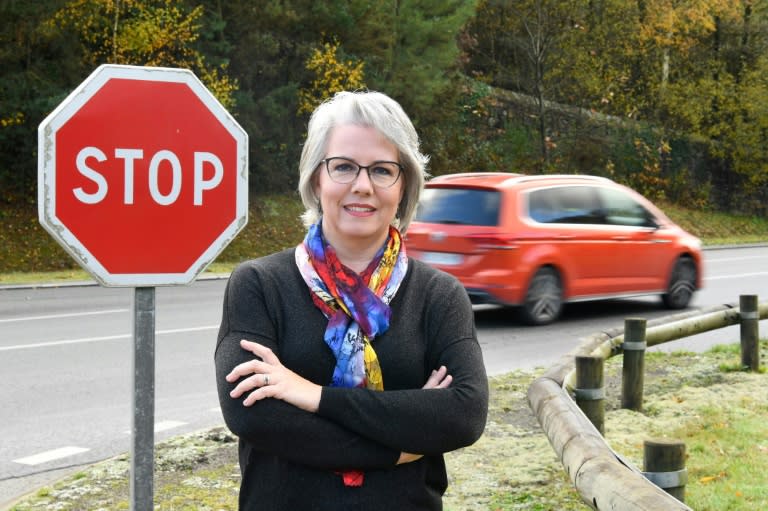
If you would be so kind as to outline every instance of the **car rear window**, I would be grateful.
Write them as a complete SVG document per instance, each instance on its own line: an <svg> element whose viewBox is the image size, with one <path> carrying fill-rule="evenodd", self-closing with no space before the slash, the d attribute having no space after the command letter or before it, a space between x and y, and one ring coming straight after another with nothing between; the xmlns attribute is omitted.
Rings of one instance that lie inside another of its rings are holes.
<svg viewBox="0 0 768 511"><path fill-rule="evenodd" d="M416 221L428 223L453 224L487 226L498 226L500 197L500 193L495 190L467 189L457 188L426 188L423 193L415 217Z"/></svg>

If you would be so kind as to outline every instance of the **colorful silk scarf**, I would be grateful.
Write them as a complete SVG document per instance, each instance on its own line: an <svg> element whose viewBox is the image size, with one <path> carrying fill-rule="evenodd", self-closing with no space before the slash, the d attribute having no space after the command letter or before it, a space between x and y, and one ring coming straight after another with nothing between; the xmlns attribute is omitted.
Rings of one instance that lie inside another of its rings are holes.
<svg viewBox="0 0 768 511"><path fill-rule="evenodd" d="M329 320L324 336L325 341L337 359L331 385L342 387L363 387L375 390L383 390L383 379L377 356L371 343L375 337L388 330L391 313L389 304L396 293L407 269L407 256L399 231L391 226L387 240L363 273L359 274L343 265L338 259L334 250L323 238L321 224L315 224L310 227L304 240L295 250L296 264L312 294L313 301ZM360 486L363 480L363 472L344 472L344 483L349 486Z"/></svg>

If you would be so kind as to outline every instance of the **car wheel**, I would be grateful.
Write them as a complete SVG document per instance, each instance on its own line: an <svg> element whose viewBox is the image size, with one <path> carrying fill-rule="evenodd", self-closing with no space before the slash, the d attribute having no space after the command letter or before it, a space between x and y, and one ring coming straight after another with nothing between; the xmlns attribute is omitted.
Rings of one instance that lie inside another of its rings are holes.
<svg viewBox="0 0 768 511"><path fill-rule="evenodd" d="M681 257L675 263L669 279L669 284L666 293L662 295L662 301L667 308L674 309L681 309L686 307L689 303L696 289L697 271L693 260L688 257Z"/></svg>
<svg viewBox="0 0 768 511"><path fill-rule="evenodd" d="M531 281L528 289L522 309L523 320L529 325L543 325L551 323L559 317L563 306L563 291L561 281L558 273L554 268L546 267L538 270Z"/></svg>

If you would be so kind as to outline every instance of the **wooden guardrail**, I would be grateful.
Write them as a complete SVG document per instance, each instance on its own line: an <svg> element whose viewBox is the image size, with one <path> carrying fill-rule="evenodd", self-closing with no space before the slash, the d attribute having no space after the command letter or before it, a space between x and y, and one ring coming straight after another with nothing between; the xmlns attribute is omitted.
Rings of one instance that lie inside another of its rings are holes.
<svg viewBox="0 0 768 511"><path fill-rule="evenodd" d="M619 509L629 511L690 510L686 505L648 480L642 472L609 447L601 434L570 396L576 387L575 357L598 357L606 359L621 353L624 340L624 328L615 328L583 338L576 349L565 355L558 362L530 385L527 393L528 403L583 501L595 510ZM740 308L735 304L724 305L690 311L647 322L646 335L647 347L741 323ZM759 319L768 319L768 301L758 304Z"/></svg>

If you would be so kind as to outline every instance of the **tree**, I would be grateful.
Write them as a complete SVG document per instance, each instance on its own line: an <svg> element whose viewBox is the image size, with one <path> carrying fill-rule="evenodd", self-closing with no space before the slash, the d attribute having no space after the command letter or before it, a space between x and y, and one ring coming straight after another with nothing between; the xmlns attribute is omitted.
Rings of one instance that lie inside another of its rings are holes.
<svg viewBox="0 0 768 511"><path fill-rule="evenodd" d="M227 75L225 65L209 66L204 57L194 46L198 39L201 26L200 19L204 9L200 6L187 10L182 0L71 0L48 21L50 27L73 33L80 42L84 66L92 68L103 63L175 67L191 69L221 102L226 107L233 106L233 93L238 84Z"/></svg>
<svg viewBox="0 0 768 511"><path fill-rule="evenodd" d="M674 4L676 16L664 26L667 37L659 40L657 45L663 47L670 66L668 80L661 83L657 97L658 120L668 130L706 141L710 176L713 183L713 199L719 207L731 209L766 210L760 205L768 194L766 187L766 160L761 148L766 142L765 102L768 90L761 74L764 70L760 56L764 56L768 47L763 29L768 21L765 4L750 1L700 0L696 2Z"/></svg>
<svg viewBox="0 0 768 511"><path fill-rule="evenodd" d="M364 78L364 63L350 59L345 60L338 55L339 43L323 43L322 49L318 48L313 51L306 64L307 69L315 75L310 87L300 89L298 113L311 113L321 103L337 92L348 90L357 90L365 87Z"/></svg>
<svg viewBox="0 0 768 511"><path fill-rule="evenodd" d="M366 0L266 0L258 2L235 0L221 2L210 0L203 3L207 12L220 9L227 28L226 36L232 47L229 70L238 80L236 116L249 134L251 142L252 182L257 189L294 190L297 182L296 170L307 121L306 108L299 108L300 90L310 90L318 77L315 64L307 68L306 64L318 49L330 60L330 53L323 53L326 44L334 47L336 64L343 63L348 72L360 64L364 70L365 85L388 94L398 100L413 119L424 141L426 150L436 155L432 160L434 166L444 166L451 157L445 150L446 130L457 124L450 119L459 83L455 78L458 52L455 39L460 26L471 14L474 2L466 0L424 0L373 2ZM318 82L315 86L317 98L324 95L319 89L330 84ZM354 88L359 82L351 82L344 85Z"/></svg>
<svg viewBox="0 0 768 511"><path fill-rule="evenodd" d="M614 173L630 182L648 181L650 169L659 174L655 185L671 185L686 176L697 179L693 186L702 191L711 181L714 201L722 207L743 207L751 196L750 209L763 208L767 194L764 148L768 142L765 119L768 90L763 76L768 48L768 3L754 0L656 0L576 0L566 3L529 0L514 2L483 0L464 38L468 73L493 85L512 87L533 97L538 103L539 145L545 147L545 133L552 134L559 160L551 162L566 170L576 158L586 158L590 165L575 167L594 173ZM588 128L590 116L607 129L597 136L573 122L568 129L571 154L564 153L561 135L551 122L541 123L542 119L575 106L583 109L584 128ZM545 98L552 102L550 109L541 109ZM588 156L602 152L602 159Z"/></svg>
<svg viewBox="0 0 768 511"><path fill-rule="evenodd" d="M458 71L459 50L456 39L460 29L473 13L475 1L465 0L389 0L385 2L372 2L365 0L332 0L313 3L313 28L323 34L324 41L333 40L339 42L339 51L348 58L365 63L365 84L391 96L399 102L412 119L423 140L424 150L432 155L430 171L441 174L452 168L453 155L460 150L446 142L453 137L457 122L459 95L462 83Z"/></svg>
<svg viewBox="0 0 768 511"><path fill-rule="evenodd" d="M63 2L49 1L38 3L2 0L0 4L0 113L0 205L15 202L33 202L35 195L36 173L37 125L68 93L67 84L73 82L78 74L77 65L73 65L74 47L66 40L58 40L42 25Z"/></svg>
<svg viewBox="0 0 768 511"><path fill-rule="evenodd" d="M543 170L549 165L549 150L551 143L546 104L557 97L558 82L552 79L558 75L553 73L558 52L565 50L570 31L579 29L578 19L583 12L578 1L540 0L523 0L511 3L495 0L485 0L479 4L475 21L468 26L469 37L478 43L474 46L504 58L510 58L509 62L502 61L487 68L498 72L503 69L505 82L515 84L520 91L531 96L536 104L536 119L540 159L539 170ZM495 37L503 33L498 53L495 42L485 41L488 33ZM484 57L482 66L490 66ZM490 25L490 30L486 32L486 23Z"/></svg>
<svg viewBox="0 0 768 511"><path fill-rule="evenodd" d="M420 123L426 124L440 119L437 114L445 109L437 107L444 104L445 96L453 94L459 54L456 39L459 30L472 14L473 3L461 0L432 0L410 1L394 0L391 5L392 10L389 25L384 27L391 35L384 68L378 70L388 93L399 99L406 107L408 112Z"/></svg>
<svg viewBox="0 0 768 511"><path fill-rule="evenodd" d="M225 105L231 106L237 84L227 72L225 59L211 65L196 47L201 27L201 7L187 7L183 1L165 0L140 1L134 0L48 0L34 3L5 0L0 2L0 153L0 201L34 201L36 178L37 125L99 64L108 62L127 64L185 67L192 69Z"/></svg>

